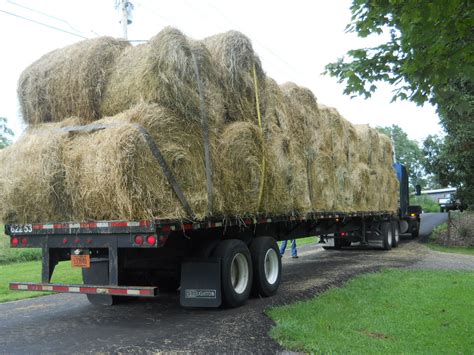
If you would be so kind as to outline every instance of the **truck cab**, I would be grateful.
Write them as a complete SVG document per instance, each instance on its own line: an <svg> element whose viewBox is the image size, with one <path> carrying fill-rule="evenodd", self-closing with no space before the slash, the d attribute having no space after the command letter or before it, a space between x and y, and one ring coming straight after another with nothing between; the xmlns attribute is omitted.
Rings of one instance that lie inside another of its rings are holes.
<svg viewBox="0 0 474 355"><path fill-rule="evenodd" d="M409 196L408 174L407 170L405 166L399 163L395 163L394 167L400 186L399 211L398 210L400 221L400 233L410 233L412 237L418 237L420 225L422 209L420 205L410 205Z"/></svg>

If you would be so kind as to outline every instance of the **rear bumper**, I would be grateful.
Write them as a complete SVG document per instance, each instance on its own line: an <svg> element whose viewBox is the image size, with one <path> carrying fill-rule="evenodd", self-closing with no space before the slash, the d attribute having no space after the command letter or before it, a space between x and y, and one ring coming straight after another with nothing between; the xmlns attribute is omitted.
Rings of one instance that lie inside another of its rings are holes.
<svg viewBox="0 0 474 355"><path fill-rule="evenodd" d="M117 296L153 297L158 295L158 287L144 287L122 286L109 286L87 285L68 285L62 284L40 283L18 282L10 283L10 289L17 291L31 291L50 292L65 293L88 294L110 295Z"/></svg>

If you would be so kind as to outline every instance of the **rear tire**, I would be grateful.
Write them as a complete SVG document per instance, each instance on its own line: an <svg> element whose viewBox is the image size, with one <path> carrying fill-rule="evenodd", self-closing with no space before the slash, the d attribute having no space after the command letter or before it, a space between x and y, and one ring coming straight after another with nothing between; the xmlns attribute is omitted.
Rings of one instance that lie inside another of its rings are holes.
<svg viewBox="0 0 474 355"><path fill-rule="evenodd" d="M381 225L382 250L390 250L392 247L392 243L393 239L392 234L392 230L391 223L389 222L383 222Z"/></svg>
<svg viewBox="0 0 474 355"><path fill-rule="evenodd" d="M398 221L393 221L391 222L392 230L392 246L393 248L398 247L399 243L400 235L399 230L399 226Z"/></svg>
<svg viewBox="0 0 474 355"><path fill-rule="evenodd" d="M223 303L225 307L234 308L243 305L247 300L251 291L253 274L251 257L250 252L245 243L240 240L234 239L229 239L221 242L214 251L213 256L221 258L221 282Z"/></svg>
<svg viewBox="0 0 474 355"><path fill-rule="evenodd" d="M257 296L268 297L274 295L277 291L281 282L281 276L282 272L281 259L278 246L274 238L268 237L259 237L254 239L250 246L250 251L252 259L253 273L253 281L252 294Z"/></svg>

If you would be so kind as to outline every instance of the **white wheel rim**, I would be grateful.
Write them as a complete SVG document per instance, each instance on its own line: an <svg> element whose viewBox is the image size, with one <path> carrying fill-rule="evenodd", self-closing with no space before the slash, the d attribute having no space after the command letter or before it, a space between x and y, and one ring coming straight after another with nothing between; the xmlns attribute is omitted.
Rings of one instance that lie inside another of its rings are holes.
<svg viewBox="0 0 474 355"><path fill-rule="evenodd" d="M269 248L271 249L268 249L265 255L264 262L264 269L266 281L271 285L273 285L277 280L279 272L279 268L278 257L276 252L273 248Z"/></svg>
<svg viewBox="0 0 474 355"><path fill-rule="evenodd" d="M388 233L388 245L390 245L391 247L392 243L392 232L389 228Z"/></svg>
<svg viewBox="0 0 474 355"><path fill-rule="evenodd" d="M249 267L246 256L241 253L237 253L234 257L231 264L231 271L230 269L232 287L236 293L241 294L246 290L249 280Z"/></svg>
<svg viewBox="0 0 474 355"><path fill-rule="evenodd" d="M395 240L398 245L399 239L399 231L397 227L395 230Z"/></svg>

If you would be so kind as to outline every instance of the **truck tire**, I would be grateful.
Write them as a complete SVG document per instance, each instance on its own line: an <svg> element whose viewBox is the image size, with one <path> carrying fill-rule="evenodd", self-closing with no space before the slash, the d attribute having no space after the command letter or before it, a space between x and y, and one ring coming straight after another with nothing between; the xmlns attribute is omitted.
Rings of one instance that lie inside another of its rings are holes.
<svg viewBox="0 0 474 355"><path fill-rule="evenodd" d="M251 291L253 275L252 264L250 252L246 244L240 240L234 239L221 241L212 255L221 259L221 282L223 303L225 307L234 308L243 305L247 300Z"/></svg>
<svg viewBox="0 0 474 355"><path fill-rule="evenodd" d="M250 253L252 258L253 274L253 279L252 294L256 296L268 297L274 295L277 291L281 282L281 275L282 271L281 258L278 246L274 238L270 237L258 237L251 242L250 249Z"/></svg>
<svg viewBox="0 0 474 355"><path fill-rule="evenodd" d="M392 246L393 248L398 247L400 238L399 228L399 224L398 221L393 221L391 222L392 230Z"/></svg>
<svg viewBox="0 0 474 355"><path fill-rule="evenodd" d="M413 238L417 238L419 235L419 230L420 226L418 222L416 223L416 227L413 231L412 229L411 236Z"/></svg>
<svg viewBox="0 0 474 355"><path fill-rule="evenodd" d="M382 222L380 229L381 229L382 247L383 250L390 250L392 247L393 236L392 235L392 227L390 222Z"/></svg>

